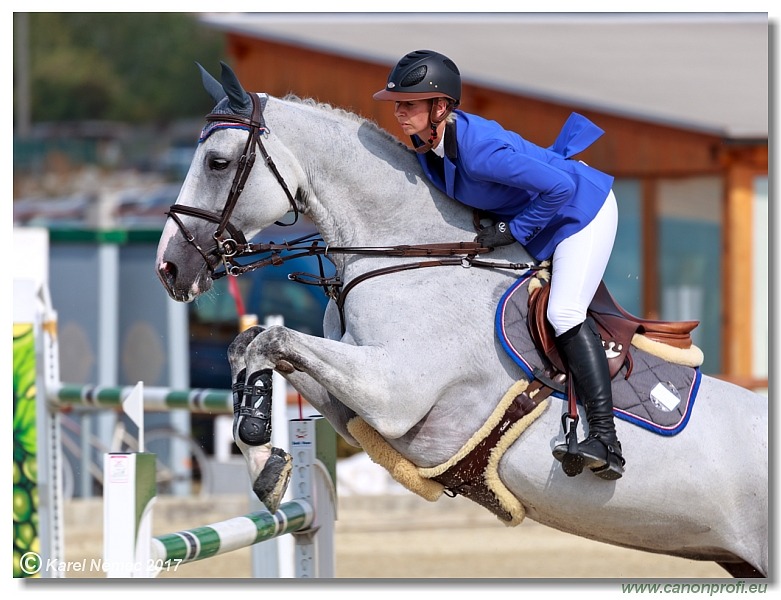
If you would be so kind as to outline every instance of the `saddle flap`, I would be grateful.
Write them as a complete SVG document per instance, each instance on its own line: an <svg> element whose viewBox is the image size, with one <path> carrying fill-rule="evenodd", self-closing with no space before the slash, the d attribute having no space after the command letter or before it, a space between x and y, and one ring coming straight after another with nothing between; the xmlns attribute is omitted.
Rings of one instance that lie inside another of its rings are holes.
<svg viewBox="0 0 781 600"><path fill-rule="evenodd" d="M588 315L592 318L596 325L606 352L611 378L615 377L627 360L632 339L638 328L638 324L625 319L621 315L609 314L605 315L595 312L589 308ZM555 332L547 319L547 308L550 292L550 285L545 284L530 293L527 322L530 335L536 346L546 357L555 368L564 373L568 371L556 347L555 340Z"/></svg>
<svg viewBox="0 0 781 600"><path fill-rule="evenodd" d="M588 313L597 326L608 361L611 377L615 376L624 364L631 345L632 339L638 328L637 324L621 318L610 315L605 315L589 310Z"/></svg>
<svg viewBox="0 0 781 600"><path fill-rule="evenodd" d="M547 318L547 307L549 295L549 285L542 285L530 293L528 301L528 313L527 322L530 335L535 345L555 368L563 373L567 371L555 345L555 333Z"/></svg>

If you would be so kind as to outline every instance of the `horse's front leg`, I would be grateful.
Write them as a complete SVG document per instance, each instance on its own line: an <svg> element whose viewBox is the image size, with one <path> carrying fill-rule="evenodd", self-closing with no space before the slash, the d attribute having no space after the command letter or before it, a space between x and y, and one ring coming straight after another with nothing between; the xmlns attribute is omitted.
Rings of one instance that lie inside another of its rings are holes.
<svg viewBox="0 0 781 600"><path fill-rule="evenodd" d="M228 351L228 356L231 369L234 404L233 438L246 460L253 491L270 512L276 512L289 482L292 466L292 458L286 451L271 445L272 370L266 369L248 372L246 362L246 350L251 341L262 331L262 327L255 327L242 332L231 344Z"/></svg>
<svg viewBox="0 0 781 600"><path fill-rule="evenodd" d="M259 381L273 369L289 374L289 378L311 383L314 394L308 399L313 406L328 416L335 417L337 423L345 422L351 413L358 414L384 438L393 439L403 436L427 414L435 400L434 395L421 390L421 374L409 373L415 369L404 357L397 363L392 360L393 354L380 346L358 346L338 341L311 336L279 326L266 329L253 328L242 333L234 341L229 352L234 379L240 383L242 370L246 380L245 389L249 389L250 382ZM237 426L234 430L237 436L237 443L245 455L255 491L274 492L270 498L259 497L266 505L284 491L283 471L278 473L268 466L275 455L268 441L258 440L265 446L254 446L241 439L242 428ZM314 387L314 381L322 388Z"/></svg>
<svg viewBox="0 0 781 600"><path fill-rule="evenodd" d="M393 350L393 344L362 346L308 335L280 326L274 326L257 335L247 347L246 366L248 374L267 369L274 369L289 373L296 371L307 375L325 389L331 402L335 398L350 410L359 415L385 439L399 439L424 418L436 400L430 388L437 383L421 361L411 361L408 354ZM308 400L319 410L330 407L318 405L317 397Z"/></svg>

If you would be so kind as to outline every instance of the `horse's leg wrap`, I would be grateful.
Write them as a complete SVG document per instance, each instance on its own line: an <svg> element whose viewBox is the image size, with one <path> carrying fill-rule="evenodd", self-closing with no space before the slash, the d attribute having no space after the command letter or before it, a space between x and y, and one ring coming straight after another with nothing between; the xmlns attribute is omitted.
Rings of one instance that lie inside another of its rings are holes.
<svg viewBox="0 0 781 600"><path fill-rule="evenodd" d="M234 398L234 438L241 441L249 446L257 446L269 443L271 438L272 384L272 370L266 369L252 374L243 381L242 374L246 375L244 371L241 372L233 386Z"/></svg>

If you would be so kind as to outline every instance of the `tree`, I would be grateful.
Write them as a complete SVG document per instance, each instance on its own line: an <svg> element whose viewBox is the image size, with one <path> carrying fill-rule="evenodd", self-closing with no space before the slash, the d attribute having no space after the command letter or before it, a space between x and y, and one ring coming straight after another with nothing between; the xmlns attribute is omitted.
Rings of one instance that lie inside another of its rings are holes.
<svg viewBox="0 0 781 600"><path fill-rule="evenodd" d="M211 109L212 102L202 90L195 62L213 66L225 56L223 35L201 25L194 13L31 13L29 17L29 40L31 107L31 121L36 122L48 121L111 120L131 123L166 122L173 119L201 116Z"/></svg>

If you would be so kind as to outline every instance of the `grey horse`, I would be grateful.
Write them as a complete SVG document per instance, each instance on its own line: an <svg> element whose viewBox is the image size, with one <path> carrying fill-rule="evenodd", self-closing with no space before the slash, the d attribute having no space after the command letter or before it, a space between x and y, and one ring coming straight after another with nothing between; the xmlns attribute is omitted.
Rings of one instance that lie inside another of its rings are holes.
<svg viewBox="0 0 781 600"><path fill-rule="evenodd" d="M504 350L494 334L495 309L503 294L520 276L515 268L476 268L461 257L434 268L412 268L420 257L343 252L330 253L343 287L352 285L348 295L328 304L322 339L281 326L251 329L239 335L228 351L238 397L265 398L270 370L276 369L352 444L361 445L412 490L432 500L440 493L429 477L462 453L516 386L525 385L526 375ZM225 64L219 82L202 70L204 85L217 104L202 136L187 176L161 236L155 268L172 299L188 302L209 290L220 265L237 275L236 248L293 210L312 220L328 248L368 248L447 244L475 239L472 211L442 194L426 181L411 150L372 123L353 114L309 101L248 93ZM703 374L695 409L687 427L674 437L657 436L619 420L617 426L628 467L622 480L605 482L587 471L575 477L566 476L550 452L562 435L563 402L543 401L493 465L498 487L510 495L515 514L575 535L629 548L718 563L734 576L768 576L768 398ZM289 460L284 450L272 448L265 430L256 437L241 435L242 424L257 425L265 414L255 405L246 405L233 431L259 495L273 511L285 486ZM497 264L515 265L531 262L519 244L494 250L489 257ZM259 152L254 168L241 158ZM380 276L365 277L379 269L389 271Z"/></svg>

